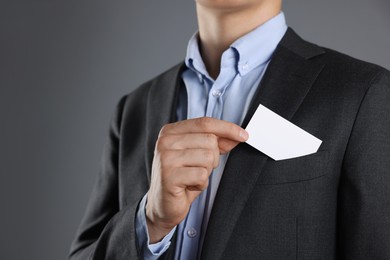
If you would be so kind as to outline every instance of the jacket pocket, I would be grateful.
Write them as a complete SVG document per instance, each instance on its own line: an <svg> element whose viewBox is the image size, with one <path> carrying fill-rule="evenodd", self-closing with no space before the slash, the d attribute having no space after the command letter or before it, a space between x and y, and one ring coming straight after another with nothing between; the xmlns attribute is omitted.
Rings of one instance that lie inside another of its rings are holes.
<svg viewBox="0 0 390 260"><path fill-rule="evenodd" d="M316 153L300 157L289 159L284 160L276 161L269 159L264 166L260 175L258 183L263 184L279 184L296 182L305 181L321 177L327 173L327 169L329 158L329 154L327 150L323 150Z"/></svg>

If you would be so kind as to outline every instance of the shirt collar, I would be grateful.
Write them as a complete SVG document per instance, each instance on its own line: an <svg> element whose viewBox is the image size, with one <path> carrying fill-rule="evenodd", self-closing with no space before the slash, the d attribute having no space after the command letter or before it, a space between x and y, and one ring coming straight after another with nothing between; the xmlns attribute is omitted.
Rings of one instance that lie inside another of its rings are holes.
<svg viewBox="0 0 390 260"><path fill-rule="evenodd" d="M208 73L200 53L199 44L198 39L199 39L198 35L199 33L197 32L195 33L194 33L189 42L187 48L187 54L185 60L186 66L190 69L197 73L199 80L202 82L203 75L208 77Z"/></svg>
<svg viewBox="0 0 390 260"><path fill-rule="evenodd" d="M232 50L236 53L235 58L235 63L236 69L242 77L255 68L263 64L268 62L277 46L287 30L286 20L283 12L280 12L279 14L240 38L231 44L230 48L224 52L223 56L227 55L231 56ZM191 38L187 47L187 53L185 61L187 67L196 72L200 80L202 81L202 75L208 77L209 76L199 51L198 32L196 32Z"/></svg>

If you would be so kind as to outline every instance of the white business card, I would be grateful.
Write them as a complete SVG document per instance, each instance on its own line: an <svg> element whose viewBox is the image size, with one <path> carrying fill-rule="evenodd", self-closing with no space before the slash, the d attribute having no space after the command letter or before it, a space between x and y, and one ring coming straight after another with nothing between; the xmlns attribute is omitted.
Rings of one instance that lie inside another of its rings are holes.
<svg viewBox="0 0 390 260"><path fill-rule="evenodd" d="M249 138L246 142L249 144L275 160L283 160L308 155L317 152L322 142L322 141L314 136L285 119L269 109L260 104L245 130L249 133Z"/></svg>

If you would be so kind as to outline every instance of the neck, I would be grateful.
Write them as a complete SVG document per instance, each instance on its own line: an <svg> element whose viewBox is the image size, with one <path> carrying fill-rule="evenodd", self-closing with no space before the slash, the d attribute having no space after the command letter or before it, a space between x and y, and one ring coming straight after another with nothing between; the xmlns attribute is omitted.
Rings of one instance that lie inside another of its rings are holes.
<svg viewBox="0 0 390 260"><path fill-rule="evenodd" d="M207 70L208 70L209 75L215 79L218 77L220 70L220 65L222 53L236 40L264 23L279 13L281 9L280 5L270 4L266 6L252 6L238 10L218 10L197 4L197 11L200 42L200 51Z"/></svg>

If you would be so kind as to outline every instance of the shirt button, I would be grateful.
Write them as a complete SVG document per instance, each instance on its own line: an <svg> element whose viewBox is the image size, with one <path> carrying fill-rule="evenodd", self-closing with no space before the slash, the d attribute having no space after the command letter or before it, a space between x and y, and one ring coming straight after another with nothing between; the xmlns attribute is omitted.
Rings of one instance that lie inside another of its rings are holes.
<svg viewBox="0 0 390 260"><path fill-rule="evenodd" d="M222 92L218 90L214 90L212 93L213 96L216 97L220 97L222 94Z"/></svg>
<svg viewBox="0 0 390 260"><path fill-rule="evenodd" d="M203 77L201 73L197 73L198 78L201 83L203 82Z"/></svg>
<svg viewBox="0 0 390 260"><path fill-rule="evenodd" d="M248 70L249 68L249 66L246 62L242 67L243 70Z"/></svg>
<svg viewBox="0 0 390 260"><path fill-rule="evenodd" d="M187 232L187 235L191 238L192 238L196 237L197 233L197 231L193 228L189 228Z"/></svg>

